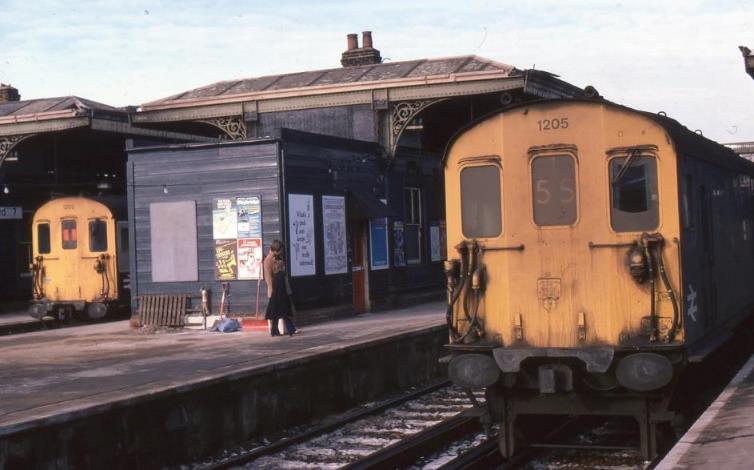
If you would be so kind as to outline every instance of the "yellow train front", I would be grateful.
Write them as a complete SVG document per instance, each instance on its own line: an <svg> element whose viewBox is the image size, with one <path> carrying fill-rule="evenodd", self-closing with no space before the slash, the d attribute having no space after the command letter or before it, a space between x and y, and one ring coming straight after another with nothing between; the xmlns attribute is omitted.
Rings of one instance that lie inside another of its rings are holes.
<svg viewBox="0 0 754 470"><path fill-rule="evenodd" d="M92 319L99 319L121 306L127 304L125 284L128 273L128 231L126 223L116 219L116 213L122 210L123 198L99 201L82 197L64 197L44 203L34 214L32 224L33 261L31 267L34 299L29 308L30 316L39 319L49 316L65 319L76 316Z"/></svg>
<svg viewBox="0 0 754 470"><path fill-rule="evenodd" d="M642 451L647 458L655 454L657 426L673 422L671 399L684 366L715 349L754 303L754 290L748 285L754 274L752 165L727 150L665 117L637 111L603 101L544 101L522 104L483 119L456 136L445 155L447 236L448 322L451 334L449 374L454 383L473 389L486 388L491 418L501 423L500 448L505 456L514 452L516 419L523 415L593 414L633 416L640 424Z"/></svg>

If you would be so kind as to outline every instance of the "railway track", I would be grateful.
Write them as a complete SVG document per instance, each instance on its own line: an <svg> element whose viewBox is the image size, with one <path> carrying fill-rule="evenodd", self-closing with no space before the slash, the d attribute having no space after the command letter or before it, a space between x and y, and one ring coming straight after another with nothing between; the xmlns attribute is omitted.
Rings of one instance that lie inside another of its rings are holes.
<svg viewBox="0 0 754 470"><path fill-rule="evenodd" d="M480 432L479 419L470 411L474 408L467 394L446 382L440 382L405 395L344 414L332 421L268 444L244 450L236 450L213 461L197 464L192 468L207 470L234 468L259 468L263 469L292 468L337 468L360 469L409 466L422 455L430 453L440 446L447 445L464 436Z"/></svg>

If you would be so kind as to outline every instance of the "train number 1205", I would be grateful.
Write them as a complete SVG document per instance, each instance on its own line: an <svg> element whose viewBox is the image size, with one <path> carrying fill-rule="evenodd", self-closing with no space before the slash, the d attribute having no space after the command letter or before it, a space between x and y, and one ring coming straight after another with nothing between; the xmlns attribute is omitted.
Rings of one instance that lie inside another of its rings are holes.
<svg viewBox="0 0 754 470"><path fill-rule="evenodd" d="M538 121L539 131L545 131L561 129L567 129L569 126L569 122L567 117L560 117L562 118L544 119Z"/></svg>

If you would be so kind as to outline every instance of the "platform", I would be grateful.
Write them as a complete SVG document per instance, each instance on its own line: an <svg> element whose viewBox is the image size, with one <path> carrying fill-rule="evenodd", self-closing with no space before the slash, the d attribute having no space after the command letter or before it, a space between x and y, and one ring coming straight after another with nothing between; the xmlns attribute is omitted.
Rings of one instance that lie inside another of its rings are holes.
<svg viewBox="0 0 754 470"><path fill-rule="evenodd" d="M308 410L318 407L288 390L297 383L304 393L314 396L315 389L332 394L335 408L346 405L347 396L363 392L362 382L377 390L381 387L369 382L369 367L393 369L392 360L405 362L409 374L412 361L425 362L431 368L436 359L421 351L435 348L422 345L417 358L405 357L412 350L390 351L372 361L369 354L354 360L348 351L384 345L408 336L432 332L434 344L442 340L444 325L444 304L430 303L393 311L364 314L349 319L307 326L302 334L289 337L272 337L261 331L221 333L194 330L166 333L148 334L129 328L127 321L123 321L0 337L0 470L3 466L3 447L15 456L38 438L31 435L44 428L48 434L44 439L59 438L69 422L72 429L84 429L88 418L112 414L119 409L134 409L162 401L150 414L164 418L156 427L171 427L176 418L170 407L183 402L187 403L178 413L179 428L185 432L186 421L207 411L195 403L220 393L236 411L250 400L262 407L251 423L234 423L248 433L264 427L264 401L270 401L270 410L291 414L280 405L288 399L302 401L301 406ZM281 398L275 393L257 391L255 387L262 382L276 390L270 374L287 374ZM382 381L393 387L401 382L402 377L387 377ZM288 421L289 416L279 415L269 427ZM112 429L113 434L126 433L125 440L133 429ZM252 413L252 409L241 409L240 415ZM116 422L125 428L135 424ZM138 430L148 435L155 430ZM346 373L336 377L330 373Z"/></svg>
<svg viewBox="0 0 754 470"><path fill-rule="evenodd" d="M750 469L754 467L754 354L739 371L718 397L683 436L657 466L658 470L685 469Z"/></svg>

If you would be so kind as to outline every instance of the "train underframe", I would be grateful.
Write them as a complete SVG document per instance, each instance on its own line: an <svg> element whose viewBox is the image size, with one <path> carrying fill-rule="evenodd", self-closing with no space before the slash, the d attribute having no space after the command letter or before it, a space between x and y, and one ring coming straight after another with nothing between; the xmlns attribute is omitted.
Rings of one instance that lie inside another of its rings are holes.
<svg viewBox="0 0 754 470"><path fill-rule="evenodd" d="M666 345L644 349L633 348L625 350L601 347L597 348L490 348L450 345L449 375L453 382L468 389L485 389L487 405L482 417L482 423L499 423L499 448L504 457L511 457L522 440L516 424L518 418L527 415L554 416L620 416L633 418L638 425L639 435L638 447L644 459L650 460L657 456L666 437L672 437L675 428L679 423L673 401L676 385L686 362L683 348Z"/></svg>
<svg viewBox="0 0 754 470"><path fill-rule="evenodd" d="M109 300L95 302L81 301L50 301L42 299L37 301L32 302L28 310L31 317L40 320L49 317L61 321L67 321L75 318L79 319L94 320L102 319L110 312L118 309L117 303Z"/></svg>

